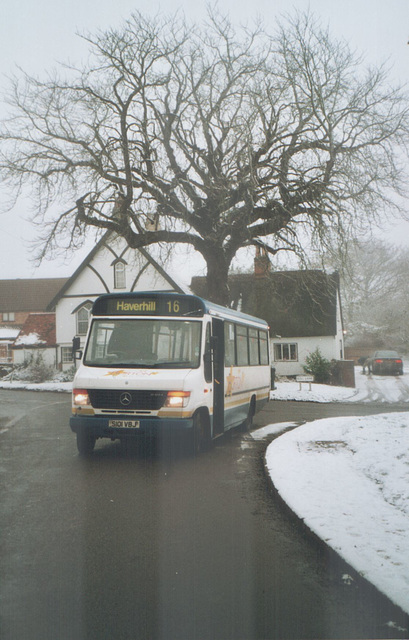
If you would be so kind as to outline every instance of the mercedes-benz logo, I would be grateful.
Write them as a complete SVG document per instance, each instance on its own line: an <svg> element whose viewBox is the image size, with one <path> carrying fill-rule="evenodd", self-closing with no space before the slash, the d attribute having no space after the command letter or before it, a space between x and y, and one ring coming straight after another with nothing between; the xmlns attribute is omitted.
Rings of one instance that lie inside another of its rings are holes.
<svg viewBox="0 0 409 640"><path fill-rule="evenodd" d="M128 392L123 392L120 396L120 403L124 406L128 406L130 405L132 401L132 397L130 393Z"/></svg>

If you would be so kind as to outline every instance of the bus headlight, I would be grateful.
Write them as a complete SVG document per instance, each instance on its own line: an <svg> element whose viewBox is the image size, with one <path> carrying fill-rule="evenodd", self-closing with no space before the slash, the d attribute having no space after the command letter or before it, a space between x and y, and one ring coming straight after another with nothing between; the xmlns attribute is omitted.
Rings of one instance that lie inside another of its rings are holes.
<svg viewBox="0 0 409 640"><path fill-rule="evenodd" d="M89 405L91 404L90 399L88 393L88 391L83 389L74 389L73 392L73 404L76 405L82 406Z"/></svg>
<svg viewBox="0 0 409 640"><path fill-rule="evenodd" d="M184 391L169 391L164 406L170 408L183 408L187 406L190 396L190 392Z"/></svg>

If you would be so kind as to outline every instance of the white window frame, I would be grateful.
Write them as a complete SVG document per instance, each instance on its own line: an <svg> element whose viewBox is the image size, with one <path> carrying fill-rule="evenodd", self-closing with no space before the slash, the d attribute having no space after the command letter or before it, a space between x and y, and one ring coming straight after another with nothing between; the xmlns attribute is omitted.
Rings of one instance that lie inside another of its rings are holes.
<svg viewBox="0 0 409 640"><path fill-rule="evenodd" d="M126 289L126 263L122 260L117 260L114 265L114 289Z"/></svg>
<svg viewBox="0 0 409 640"><path fill-rule="evenodd" d="M77 310L76 315L77 335L81 336L85 336L87 332L89 324L90 315L92 307L92 303L86 303ZM82 325L85 325L85 319L80 319L81 312L86 312L87 314L86 326L85 331Z"/></svg>
<svg viewBox="0 0 409 640"><path fill-rule="evenodd" d="M297 343L274 343L274 362L298 362L298 347Z"/></svg>
<svg viewBox="0 0 409 640"><path fill-rule="evenodd" d="M61 346L61 360L62 364L70 364L74 362L72 351L72 347L63 346L62 348Z"/></svg>

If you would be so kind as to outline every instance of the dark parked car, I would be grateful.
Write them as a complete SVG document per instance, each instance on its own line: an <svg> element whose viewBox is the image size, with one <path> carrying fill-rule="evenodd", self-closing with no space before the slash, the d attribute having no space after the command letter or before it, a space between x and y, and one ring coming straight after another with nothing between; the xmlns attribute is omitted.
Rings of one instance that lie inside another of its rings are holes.
<svg viewBox="0 0 409 640"><path fill-rule="evenodd" d="M383 375L381 374L403 375L403 363L402 359L396 351L388 350L378 350L365 363L368 368L369 373L378 374Z"/></svg>

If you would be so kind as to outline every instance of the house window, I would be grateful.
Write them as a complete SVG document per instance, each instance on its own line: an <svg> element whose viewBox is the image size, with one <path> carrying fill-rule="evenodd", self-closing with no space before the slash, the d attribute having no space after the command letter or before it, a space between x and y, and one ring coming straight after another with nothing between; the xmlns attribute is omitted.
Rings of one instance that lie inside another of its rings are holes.
<svg viewBox="0 0 409 640"><path fill-rule="evenodd" d="M68 364L73 362L73 360L72 347L62 347L61 350L61 360L62 364Z"/></svg>
<svg viewBox="0 0 409 640"><path fill-rule="evenodd" d="M2 314L2 320L5 322L14 322L15 320L15 313L13 312L6 312Z"/></svg>
<svg viewBox="0 0 409 640"><path fill-rule="evenodd" d="M274 357L275 361L298 361L297 343L278 343L274 345Z"/></svg>
<svg viewBox="0 0 409 640"><path fill-rule="evenodd" d="M89 303L87 303L78 310L77 315L77 334L81 336L82 335L86 335L88 328L90 311L92 305Z"/></svg>
<svg viewBox="0 0 409 640"><path fill-rule="evenodd" d="M8 359L9 354L8 353L8 345L6 344L0 344L0 361L7 361Z"/></svg>
<svg viewBox="0 0 409 640"><path fill-rule="evenodd" d="M114 265L114 289L126 289L126 271L125 262L118 260Z"/></svg>

